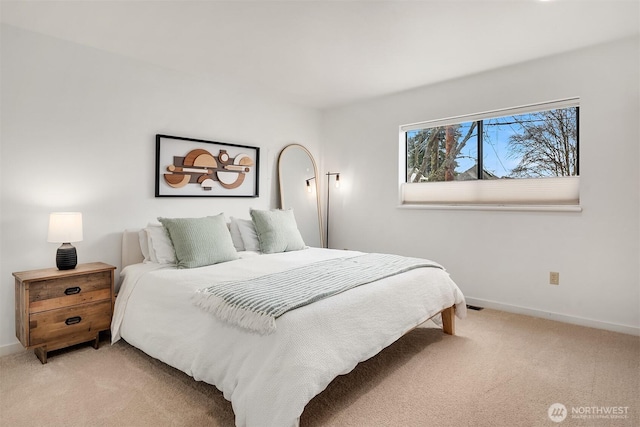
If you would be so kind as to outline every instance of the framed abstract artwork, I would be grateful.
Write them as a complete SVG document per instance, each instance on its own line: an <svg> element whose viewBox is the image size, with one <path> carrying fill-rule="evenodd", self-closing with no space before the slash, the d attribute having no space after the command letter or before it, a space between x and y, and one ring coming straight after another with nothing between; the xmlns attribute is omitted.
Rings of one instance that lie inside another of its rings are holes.
<svg viewBox="0 0 640 427"><path fill-rule="evenodd" d="M156 168L155 197L259 197L259 147L249 146L158 134L156 138Z"/></svg>

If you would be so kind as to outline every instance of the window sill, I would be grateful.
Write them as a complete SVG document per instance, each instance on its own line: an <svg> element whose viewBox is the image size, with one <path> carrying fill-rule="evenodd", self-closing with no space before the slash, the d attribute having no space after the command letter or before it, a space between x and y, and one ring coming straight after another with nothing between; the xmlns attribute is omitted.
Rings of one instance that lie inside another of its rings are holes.
<svg viewBox="0 0 640 427"><path fill-rule="evenodd" d="M442 210L461 210L484 211L516 211L539 212L582 212L582 207L579 205L499 205L457 205L435 204L402 204L396 207L400 209L405 209Z"/></svg>

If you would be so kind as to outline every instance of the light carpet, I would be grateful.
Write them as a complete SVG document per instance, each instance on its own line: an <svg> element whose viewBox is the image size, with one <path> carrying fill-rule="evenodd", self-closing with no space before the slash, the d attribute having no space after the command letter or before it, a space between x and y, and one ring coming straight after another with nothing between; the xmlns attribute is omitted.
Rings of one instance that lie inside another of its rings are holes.
<svg viewBox="0 0 640 427"><path fill-rule="evenodd" d="M373 358L360 364L349 374L337 378L306 407L301 419L302 426L640 426L640 337L633 336L485 309L479 312L470 311L467 319L457 322L457 336L445 335L432 324L415 329ZM98 350L82 345L50 353L48 364L42 366L31 350L0 358L0 426L232 426L234 418L231 405L215 387L197 381L121 341L112 346L105 341ZM564 404L566 418L558 424L549 417L549 407L554 404Z"/></svg>

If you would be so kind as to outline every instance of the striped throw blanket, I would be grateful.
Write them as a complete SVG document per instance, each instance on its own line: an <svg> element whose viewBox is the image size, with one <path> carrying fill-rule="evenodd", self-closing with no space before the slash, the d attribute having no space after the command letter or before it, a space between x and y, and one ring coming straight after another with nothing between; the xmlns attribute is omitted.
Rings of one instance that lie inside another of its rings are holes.
<svg viewBox="0 0 640 427"><path fill-rule="evenodd" d="M286 312L345 291L352 288L414 269L426 267L443 268L438 264L429 260L386 254L373 253L352 257L326 260L300 267L247 280L222 282L212 286L198 290L194 296L194 303L212 313L223 321L263 334L269 334L275 331L277 318Z"/></svg>

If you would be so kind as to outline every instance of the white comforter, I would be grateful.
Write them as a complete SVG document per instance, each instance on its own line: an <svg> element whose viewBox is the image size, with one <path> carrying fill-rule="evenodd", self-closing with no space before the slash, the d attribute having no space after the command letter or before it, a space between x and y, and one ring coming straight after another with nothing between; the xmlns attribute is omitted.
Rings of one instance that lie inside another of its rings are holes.
<svg viewBox="0 0 640 427"><path fill-rule="evenodd" d="M359 254L355 252L311 248L307 250L267 255L244 256L238 260L206 267L185 270L154 264L136 264L123 269L124 280L116 302L112 326L113 342L123 338L135 347L199 380L215 385L233 405L237 426L296 426L307 403L325 388L336 376L350 372L358 363L371 357L413 328L447 307L455 304L457 316L463 318L466 312L464 297L445 271L437 268L421 268L356 288L286 313L277 320L277 331L273 334L264 336L226 324L194 305L191 298L196 290L220 281L239 280L276 272L321 260Z"/></svg>

